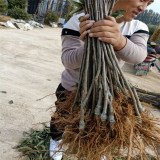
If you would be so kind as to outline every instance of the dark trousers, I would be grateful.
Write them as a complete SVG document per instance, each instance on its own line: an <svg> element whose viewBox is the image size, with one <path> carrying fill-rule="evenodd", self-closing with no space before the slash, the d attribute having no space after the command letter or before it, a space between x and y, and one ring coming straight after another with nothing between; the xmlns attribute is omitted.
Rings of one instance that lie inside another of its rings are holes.
<svg viewBox="0 0 160 160"><path fill-rule="evenodd" d="M58 131L56 127L53 123L54 123L55 119L54 117L51 117L50 128L50 134L53 140L58 140L62 138L63 131L62 133L62 131ZM58 103L58 102L62 102L65 101L65 92L64 94L65 89L60 83L56 91L56 93L57 101L55 102L56 108L57 111Z"/></svg>

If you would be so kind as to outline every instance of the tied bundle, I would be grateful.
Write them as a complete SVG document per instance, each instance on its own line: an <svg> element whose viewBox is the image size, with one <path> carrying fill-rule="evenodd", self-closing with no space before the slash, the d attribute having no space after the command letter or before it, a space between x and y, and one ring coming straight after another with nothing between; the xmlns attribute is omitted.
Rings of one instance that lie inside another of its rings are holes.
<svg viewBox="0 0 160 160"><path fill-rule="evenodd" d="M124 157L128 160L137 157L140 159L150 159L151 151L153 151L152 156L158 157L156 146L160 141L160 137L159 120L155 119L153 115L148 111L144 109L140 102L135 88L131 86L125 78L119 66L118 61L113 48L112 45L100 41L96 38L92 38L86 35L84 46L84 52L81 64L79 80L76 91L70 92L68 94L64 101L58 103L57 110L53 117L56 119L54 123L57 127L59 131L64 131L62 145L67 145L66 154L73 154L80 159L97 160L105 156L109 159L120 157ZM83 6L85 14L89 14L91 20L99 21L106 18L107 15L111 15L113 7L116 2L115 0L82 0L79 2L71 1L77 5L76 11L81 10ZM122 11L116 11L113 15L120 18Z"/></svg>

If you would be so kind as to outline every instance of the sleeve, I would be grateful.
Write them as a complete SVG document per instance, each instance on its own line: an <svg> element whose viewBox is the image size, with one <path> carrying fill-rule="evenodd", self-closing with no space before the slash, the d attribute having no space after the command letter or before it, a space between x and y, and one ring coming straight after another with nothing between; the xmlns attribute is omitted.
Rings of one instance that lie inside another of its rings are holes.
<svg viewBox="0 0 160 160"><path fill-rule="evenodd" d="M80 68L83 52L84 46L84 42L80 40L79 25L79 17L84 15L84 13L81 13L81 14L73 16L67 23L63 29L62 32L62 54L61 59L63 64L66 69L68 69L72 70Z"/></svg>
<svg viewBox="0 0 160 160"><path fill-rule="evenodd" d="M147 55L147 43L149 36L148 34L140 32L137 32L133 34L130 38L129 40L127 37L127 42L125 47L119 51L116 52L116 55L124 61L128 62L129 63L138 64L144 61Z"/></svg>
<svg viewBox="0 0 160 160"><path fill-rule="evenodd" d="M64 35L66 36L62 36L62 57L61 55L62 62L65 68L68 69L76 69L80 68L83 52L84 46L84 42L80 40L78 36Z"/></svg>

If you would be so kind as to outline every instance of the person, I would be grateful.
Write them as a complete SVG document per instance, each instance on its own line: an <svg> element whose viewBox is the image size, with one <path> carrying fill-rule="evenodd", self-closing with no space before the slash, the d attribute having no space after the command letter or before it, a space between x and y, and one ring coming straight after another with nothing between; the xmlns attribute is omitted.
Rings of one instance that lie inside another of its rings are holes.
<svg viewBox="0 0 160 160"><path fill-rule="evenodd" d="M155 0L118 0L113 9L113 14L117 10L125 10L124 16L120 18L116 21L116 19L110 16L106 16L106 19L96 22L92 20L89 20L89 15L84 15L84 13L79 14L74 16L67 22L62 31L62 54L61 58L65 69L62 74L61 78L61 82L56 91L57 97L59 99L63 97L65 99L64 93L60 91L72 91L75 89L75 85L78 81L81 62L83 54L84 44L84 40L87 34L91 37L97 37L101 41L112 44L114 48L120 67L122 67L125 62L136 64L141 63L146 58L147 54L147 42L149 35L148 27L143 23L138 20L134 20L140 13L144 12L148 5L150 5ZM51 129L52 137L50 147L50 156L56 160L60 160L62 157L62 153L58 151L58 155L54 154L53 150L58 150L58 145L61 141L61 137L63 133L58 131L54 125L52 125L53 117L51 123Z"/></svg>

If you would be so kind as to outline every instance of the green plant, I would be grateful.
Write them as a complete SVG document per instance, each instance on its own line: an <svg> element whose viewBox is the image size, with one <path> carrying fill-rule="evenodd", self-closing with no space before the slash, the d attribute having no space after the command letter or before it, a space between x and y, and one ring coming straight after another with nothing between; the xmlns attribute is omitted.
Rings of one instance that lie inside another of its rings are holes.
<svg viewBox="0 0 160 160"><path fill-rule="evenodd" d="M18 8L25 9L26 5L26 0L8 0L8 9L12 9L16 7Z"/></svg>
<svg viewBox="0 0 160 160"><path fill-rule="evenodd" d="M0 0L0 12L7 12L8 5L3 1L5 0Z"/></svg>
<svg viewBox="0 0 160 160"><path fill-rule="evenodd" d="M72 3L70 6L69 13L73 11L75 8L75 7ZM73 16L70 14L69 14L68 15L66 18L66 22L70 20L69 19Z"/></svg>
<svg viewBox="0 0 160 160"><path fill-rule="evenodd" d="M44 22L47 24L49 24L49 21L53 22L57 22L59 17L58 16L56 13L52 12L50 12L50 11L46 13Z"/></svg>
<svg viewBox="0 0 160 160"><path fill-rule="evenodd" d="M149 29L149 34L150 36L153 35L153 34L157 27L156 25L151 25L149 24L147 25Z"/></svg>
<svg viewBox="0 0 160 160"><path fill-rule="evenodd" d="M13 18L18 19L29 20L31 18L29 14L23 9L21 9L16 7L12 9L11 8L8 12L8 15Z"/></svg>
<svg viewBox="0 0 160 160"><path fill-rule="evenodd" d="M22 155L22 156L26 156L31 160L36 160L49 159L49 151L50 137L49 132L50 134L50 128L46 126L43 126L45 127L41 130L37 130L31 129L31 131L30 133L26 132L23 132L24 138L20 141L18 145L13 148L16 149L23 154Z"/></svg>

